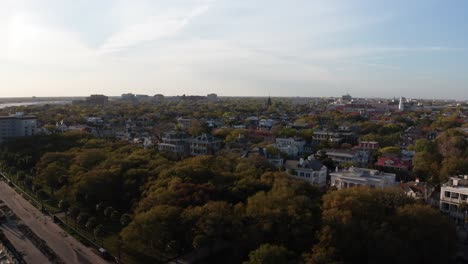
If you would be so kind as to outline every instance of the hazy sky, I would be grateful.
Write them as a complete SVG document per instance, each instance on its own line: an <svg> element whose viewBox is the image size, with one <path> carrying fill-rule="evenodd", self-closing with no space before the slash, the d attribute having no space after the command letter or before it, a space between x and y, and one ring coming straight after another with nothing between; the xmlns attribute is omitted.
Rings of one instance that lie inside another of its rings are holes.
<svg viewBox="0 0 468 264"><path fill-rule="evenodd" d="M338 96L348 92L353 96L380 97L404 96L408 97L468 99L468 1L464 0L320 0L58 0L0 0L0 97L27 96L66 96L99 93L117 95L128 92L153 95L160 92L167 95L216 93L220 95L325 96Z"/></svg>

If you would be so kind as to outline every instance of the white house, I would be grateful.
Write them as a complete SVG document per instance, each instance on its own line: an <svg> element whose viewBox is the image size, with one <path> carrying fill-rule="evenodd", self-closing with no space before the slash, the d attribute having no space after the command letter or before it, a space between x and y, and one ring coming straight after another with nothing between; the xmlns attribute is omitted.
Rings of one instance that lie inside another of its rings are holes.
<svg viewBox="0 0 468 264"><path fill-rule="evenodd" d="M327 168L320 161L313 159L313 156L309 156L307 160L301 158L299 161L295 160L287 160L285 166L287 173L292 176L319 186L322 187L326 185L327 172Z"/></svg>
<svg viewBox="0 0 468 264"><path fill-rule="evenodd" d="M467 213L466 211L464 212L459 208L462 203L468 203L468 175L465 175L457 177L451 177L448 182L441 186L440 199L440 210L456 220L459 223L463 223Z"/></svg>
<svg viewBox="0 0 468 264"><path fill-rule="evenodd" d="M343 189L352 187L357 186L368 186L372 188L382 188L395 186L396 182L395 181L396 174L386 173L377 170L362 168L351 167L348 169L334 172L330 174L331 178L331 186L334 186L338 189Z"/></svg>
<svg viewBox="0 0 468 264"><path fill-rule="evenodd" d="M298 157L298 156L303 154L304 150L304 147L306 143L305 140L296 138L276 138L276 148L277 148L282 152L286 154L291 157Z"/></svg>

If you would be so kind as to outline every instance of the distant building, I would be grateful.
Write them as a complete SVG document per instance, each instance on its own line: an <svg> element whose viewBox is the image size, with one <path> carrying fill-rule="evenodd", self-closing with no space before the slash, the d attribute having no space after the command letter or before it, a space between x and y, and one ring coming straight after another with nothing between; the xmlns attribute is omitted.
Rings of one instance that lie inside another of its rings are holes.
<svg viewBox="0 0 468 264"><path fill-rule="evenodd" d="M417 178L416 181L412 181L403 183L400 184L400 188L404 191L406 195L413 198L418 200L422 200L432 204L429 200L430 200L435 188L425 182L420 182Z"/></svg>
<svg viewBox="0 0 468 264"><path fill-rule="evenodd" d="M352 101L352 96L348 94L344 95L343 95L341 99L343 102L348 102Z"/></svg>
<svg viewBox="0 0 468 264"><path fill-rule="evenodd" d="M156 100L163 100L164 99L164 95L162 94L157 94L152 97Z"/></svg>
<svg viewBox="0 0 468 264"><path fill-rule="evenodd" d="M207 99L210 100L214 101L217 100L218 96L216 95L218 94L212 93L207 95Z"/></svg>
<svg viewBox="0 0 468 264"><path fill-rule="evenodd" d="M121 100L128 101L134 101L136 98L135 94L131 93L125 93L127 94L122 94L121 96Z"/></svg>
<svg viewBox="0 0 468 264"><path fill-rule="evenodd" d="M189 140L190 146L190 154L194 156L203 155L212 155L219 151L221 149L223 141L212 136L212 135L207 134L203 134L195 138Z"/></svg>
<svg viewBox="0 0 468 264"><path fill-rule="evenodd" d="M367 166L370 160L371 156L369 151L367 150L363 150L357 149L353 150L333 149L326 149L324 150L326 154L336 165L340 165L344 163L347 163L352 162L357 164L360 166Z"/></svg>
<svg viewBox="0 0 468 264"><path fill-rule="evenodd" d="M351 167L351 168L339 171L336 171L330 174L331 178L331 186L334 186L338 189L344 189L356 186L367 186L371 188L383 188L395 186L395 182L396 174L386 173L377 170L361 168Z"/></svg>
<svg viewBox="0 0 468 264"><path fill-rule="evenodd" d="M34 116L25 116L21 113L17 113L19 114L8 116L0 116L0 144L5 142L13 138L26 136L30 136L35 134L37 130L37 118Z"/></svg>
<svg viewBox="0 0 468 264"><path fill-rule="evenodd" d="M360 149L369 150L378 150L379 148L380 147L378 142L372 141L360 141L359 143L359 147Z"/></svg>
<svg viewBox="0 0 468 264"><path fill-rule="evenodd" d="M95 95L91 95L91 96L86 98L86 103L89 104L99 105L104 104L108 102L108 97L104 95L100 95L96 94Z"/></svg>
<svg viewBox="0 0 468 264"><path fill-rule="evenodd" d="M285 164L285 168L288 174L296 178L307 181L311 183L322 187L326 185L327 172L327 168L319 161L314 159L311 155L307 160L301 158L299 161L295 160L287 160Z"/></svg>
<svg viewBox="0 0 468 264"><path fill-rule="evenodd" d="M185 129L183 130L190 128L195 121L195 119L187 118L185 118L181 117L177 119L178 126L182 129Z"/></svg>
<svg viewBox="0 0 468 264"><path fill-rule="evenodd" d="M317 144L323 143L324 142L328 142L337 145L343 143L347 143L352 144L356 143L357 139L355 134L350 127L346 126L341 126L336 130L320 130L314 131L313 136L313 142Z"/></svg>
<svg viewBox="0 0 468 264"><path fill-rule="evenodd" d="M183 154L187 154L189 149L189 142L188 144L189 136L185 132L179 131L171 131L166 133L165 133L162 138L162 142L158 143L158 150L162 152L168 152L183 155Z"/></svg>
<svg viewBox="0 0 468 264"><path fill-rule="evenodd" d="M385 168L389 169L406 171L410 171L412 168L412 164L411 160L402 160L401 158L397 157L391 157L381 156L374 165L383 169Z"/></svg>
<svg viewBox="0 0 468 264"><path fill-rule="evenodd" d="M290 157L297 157L303 154L304 152L304 148L306 144L305 140L304 140L300 138L276 138L276 142L275 146L282 152L286 154Z"/></svg>
<svg viewBox="0 0 468 264"><path fill-rule="evenodd" d="M398 110L403 112L404 110L405 112L405 99L404 97L400 97L398 108Z"/></svg>
<svg viewBox="0 0 468 264"><path fill-rule="evenodd" d="M464 175L462 176L454 177L450 177L449 181L441 186L440 199L440 210L448 215L452 218L458 223L462 224L463 223L467 213L466 211L464 212L459 208L462 203L468 203L468 175Z"/></svg>

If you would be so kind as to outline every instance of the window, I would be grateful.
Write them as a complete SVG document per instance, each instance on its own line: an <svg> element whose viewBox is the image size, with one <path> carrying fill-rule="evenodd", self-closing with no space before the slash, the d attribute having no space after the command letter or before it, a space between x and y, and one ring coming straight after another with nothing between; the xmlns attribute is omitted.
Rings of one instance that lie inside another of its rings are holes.
<svg viewBox="0 0 468 264"><path fill-rule="evenodd" d="M445 192L444 194L446 198L450 198L450 192L446 191Z"/></svg>
<svg viewBox="0 0 468 264"><path fill-rule="evenodd" d="M467 201L468 197L468 195L461 194L460 196L462 201Z"/></svg>
<svg viewBox="0 0 468 264"><path fill-rule="evenodd" d="M448 210L449 208L449 204L447 203L442 203L442 209L444 210Z"/></svg>
<svg viewBox="0 0 468 264"><path fill-rule="evenodd" d="M459 194L457 193L451 193L451 198L456 199L460 198L459 197Z"/></svg>

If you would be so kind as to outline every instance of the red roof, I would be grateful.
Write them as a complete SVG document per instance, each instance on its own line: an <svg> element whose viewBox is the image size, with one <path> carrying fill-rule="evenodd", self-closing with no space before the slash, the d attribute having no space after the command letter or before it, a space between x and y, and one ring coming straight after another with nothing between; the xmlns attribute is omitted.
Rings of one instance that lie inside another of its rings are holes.
<svg viewBox="0 0 468 264"><path fill-rule="evenodd" d="M410 170L412 165L410 160L401 160L400 158L394 157L380 157L376 163L374 164L377 166L391 168L397 168L406 170Z"/></svg>

